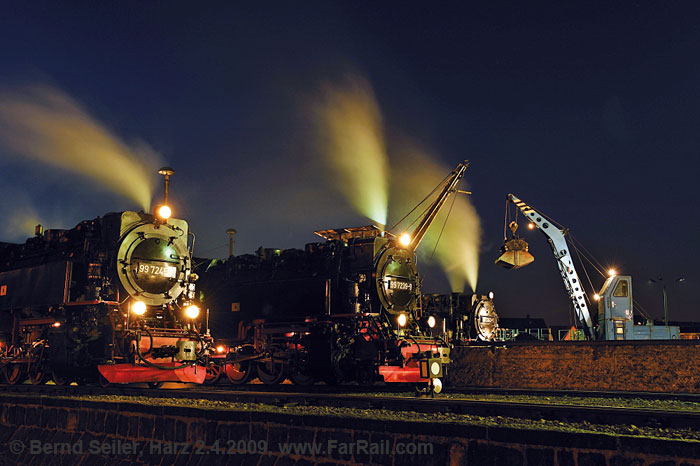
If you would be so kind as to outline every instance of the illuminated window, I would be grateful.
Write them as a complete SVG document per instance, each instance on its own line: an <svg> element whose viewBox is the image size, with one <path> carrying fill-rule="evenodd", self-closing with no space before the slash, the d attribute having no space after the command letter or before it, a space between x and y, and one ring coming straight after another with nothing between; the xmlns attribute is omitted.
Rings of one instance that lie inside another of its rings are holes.
<svg viewBox="0 0 700 466"><path fill-rule="evenodd" d="M629 289L628 282L625 280L621 280L616 287L613 294L614 297L628 297L628 287Z"/></svg>

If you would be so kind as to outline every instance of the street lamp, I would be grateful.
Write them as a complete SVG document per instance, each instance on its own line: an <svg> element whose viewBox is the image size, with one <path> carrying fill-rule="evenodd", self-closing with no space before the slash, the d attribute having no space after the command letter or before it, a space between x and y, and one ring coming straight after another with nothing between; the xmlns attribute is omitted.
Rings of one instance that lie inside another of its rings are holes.
<svg viewBox="0 0 700 466"><path fill-rule="evenodd" d="M666 283L662 277L655 279L649 279L649 283L656 284L661 284L663 293L664 313L664 317L665 325L668 326L668 303L667 296ZM683 276L675 279L672 283L680 283L686 280Z"/></svg>
<svg viewBox="0 0 700 466"><path fill-rule="evenodd" d="M164 176L164 204L167 205L168 203L168 198L169 178L176 172L170 167L165 166L161 168L158 172L159 174Z"/></svg>

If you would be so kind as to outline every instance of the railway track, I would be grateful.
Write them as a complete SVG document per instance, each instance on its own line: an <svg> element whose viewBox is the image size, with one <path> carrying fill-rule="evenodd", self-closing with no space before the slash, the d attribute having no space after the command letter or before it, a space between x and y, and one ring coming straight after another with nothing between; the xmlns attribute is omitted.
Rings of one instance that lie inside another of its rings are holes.
<svg viewBox="0 0 700 466"><path fill-rule="evenodd" d="M367 394L367 388L355 387L342 393L320 390L320 386L308 390L293 386L272 387L259 385L251 385L243 387L208 387L194 386L181 389L152 389L129 387L67 386L60 387L50 386L16 385L1 387L4 393L28 394L52 396L104 396L170 398L209 400L244 403L257 403L279 406L317 406L372 410L382 410L427 413L444 413L490 417L506 417L536 420L541 419L566 422L586 422L594 424L645 426L659 428L690 428L697 429L700 424L700 413L683 411L642 408L587 406L531 402L519 402L438 398L423 398L407 397L405 390L402 397L392 393ZM553 391L506 390L499 393L536 393L541 396L552 395ZM605 396L598 392L564 392L568 395L585 393L589 396ZM364 389L364 393L356 392L355 388Z"/></svg>

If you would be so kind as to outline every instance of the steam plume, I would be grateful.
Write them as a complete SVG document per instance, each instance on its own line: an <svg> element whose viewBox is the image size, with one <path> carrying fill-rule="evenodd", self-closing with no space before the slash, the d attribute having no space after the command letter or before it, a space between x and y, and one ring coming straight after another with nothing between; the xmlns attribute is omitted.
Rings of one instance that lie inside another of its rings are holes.
<svg viewBox="0 0 700 466"><path fill-rule="evenodd" d="M39 214L32 208L26 208L22 210L17 210L6 216L7 221L2 225L2 232L4 237L15 238L25 238L33 234L35 226L41 223Z"/></svg>
<svg viewBox="0 0 700 466"><path fill-rule="evenodd" d="M359 213L384 226L387 220L388 195L387 156L383 136L381 115L370 86L365 80L356 77L347 79L342 85L327 85L312 107L317 134L317 150L328 167L335 185Z"/></svg>
<svg viewBox="0 0 700 466"><path fill-rule="evenodd" d="M13 154L25 160L38 161L90 179L96 186L105 187L134 201L145 210L149 210L153 191L156 181L153 173L157 169L159 160L153 151L144 146L136 148L128 146L91 116L84 108L67 94L56 88L48 86L33 86L15 89L0 89L0 142Z"/></svg>
<svg viewBox="0 0 700 466"><path fill-rule="evenodd" d="M449 281L452 291L463 292L467 283L472 290L476 290L481 230L479 217L466 194L452 194L458 197L453 201L450 197L428 231L418 249L418 253L424 260L429 259L435 249L435 257L443 269ZM392 146L392 152L400 153L400 163L393 163L391 209L393 213L407 212L420 202L455 167L448 167L436 162L427 150L404 138ZM417 216L433 200L429 199L417 212ZM468 168L465 178L470 177ZM450 217L445 224L448 213Z"/></svg>

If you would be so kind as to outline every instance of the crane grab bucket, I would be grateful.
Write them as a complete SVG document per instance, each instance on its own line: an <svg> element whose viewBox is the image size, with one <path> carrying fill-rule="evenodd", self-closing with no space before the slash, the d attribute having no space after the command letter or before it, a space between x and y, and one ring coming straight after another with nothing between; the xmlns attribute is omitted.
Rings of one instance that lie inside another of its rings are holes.
<svg viewBox="0 0 700 466"><path fill-rule="evenodd" d="M517 269L525 266L533 262L534 258L528 251L528 243L524 240L520 238L513 238L505 242L500 251L500 255L494 263L508 269Z"/></svg>
<svg viewBox="0 0 700 466"><path fill-rule="evenodd" d="M505 240L500 252L500 256L494 263L508 269L517 269L525 266L533 262L534 258L528 251L528 243L523 239L516 236L516 232L518 228L518 225L514 220L508 225L512 235L510 240Z"/></svg>

